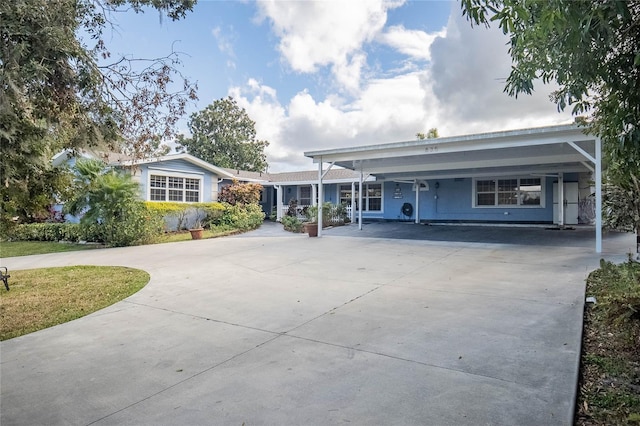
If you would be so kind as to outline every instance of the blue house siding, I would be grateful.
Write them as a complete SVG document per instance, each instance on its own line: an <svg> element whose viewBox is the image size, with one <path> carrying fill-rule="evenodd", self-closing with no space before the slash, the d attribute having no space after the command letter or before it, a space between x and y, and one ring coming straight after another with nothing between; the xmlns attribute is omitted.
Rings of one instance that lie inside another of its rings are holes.
<svg viewBox="0 0 640 426"><path fill-rule="evenodd" d="M475 181L471 178L429 180L429 190L420 192L420 205L417 213L421 221L501 222L548 223L553 222L553 183L557 178L546 177L544 183L544 207L474 207L474 193L473 186ZM416 215L415 194L412 184L406 183L384 182L384 214L367 213L363 211L363 217L368 218L380 217L386 220L415 220ZM404 203L409 203L413 208L413 215L409 218L402 213L402 207ZM565 181L577 180L577 176L567 174Z"/></svg>
<svg viewBox="0 0 640 426"><path fill-rule="evenodd" d="M464 178L428 180L429 190L420 192L420 204L418 213L420 221L449 222L549 223L553 223L553 184L559 180L555 177L543 177L543 188L544 206L518 207L501 206L497 207L474 207L474 178ZM383 196L382 211L362 211L363 219L386 220L415 220L416 215L415 194L412 183L398 183L391 181L370 183L383 184ZM339 185L351 185L346 183L338 184L324 184L324 201L336 204L340 201ZM283 204L287 205L293 199L298 200L298 185L283 185ZM406 203L412 204L413 214L409 217L402 214L402 206ZM564 182L578 182L578 173L567 173L564 177ZM275 194L273 200L271 205L275 205Z"/></svg>
<svg viewBox="0 0 640 426"><path fill-rule="evenodd" d="M180 173L203 179L202 196L202 202L218 201L212 198L212 191L215 179L215 186L217 192L217 183L218 177L207 170L201 168L187 161L178 159L179 160L170 160L140 165L140 180L141 194L144 199L148 199L148 188L149 178L150 174L169 175L173 173Z"/></svg>

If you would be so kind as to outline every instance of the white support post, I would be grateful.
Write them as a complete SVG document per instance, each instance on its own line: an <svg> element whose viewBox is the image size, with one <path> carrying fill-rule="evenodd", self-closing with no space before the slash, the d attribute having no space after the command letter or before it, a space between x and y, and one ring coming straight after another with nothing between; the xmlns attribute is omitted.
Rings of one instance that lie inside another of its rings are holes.
<svg viewBox="0 0 640 426"><path fill-rule="evenodd" d="M318 217L317 215L318 232L317 236L320 237L322 236L323 214L323 197L324 199L323 190L323 164L322 157L319 158L318 181Z"/></svg>
<svg viewBox="0 0 640 426"><path fill-rule="evenodd" d="M351 223L355 223L356 216L355 201L355 181L352 181L351 186L351 218L350 216Z"/></svg>
<svg viewBox="0 0 640 426"><path fill-rule="evenodd" d="M564 205L564 179L563 172L558 172L558 186L557 184L558 191L558 225L560 229L564 228L564 218L565 214Z"/></svg>
<svg viewBox="0 0 640 426"><path fill-rule="evenodd" d="M420 223L419 216L419 204L420 200L419 196L420 190L420 184L418 180L416 178L415 183L416 193L415 198L415 202L416 206L415 211L416 214L415 223L418 224Z"/></svg>
<svg viewBox="0 0 640 426"><path fill-rule="evenodd" d="M596 225L596 253L602 253L602 147L600 138L595 138L595 175L596 197L595 213Z"/></svg>
<svg viewBox="0 0 640 426"><path fill-rule="evenodd" d="M276 207L277 211L276 218L279 223L282 219L282 211L283 207L282 202L283 197L282 196L282 186L280 185L275 185L276 191Z"/></svg>
<svg viewBox="0 0 640 426"><path fill-rule="evenodd" d="M317 205L317 188L318 188L317 184L312 184L312 204L313 206Z"/></svg>
<svg viewBox="0 0 640 426"><path fill-rule="evenodd" d="M362 164L361 162L360 167L359 185L358 198L358 222L359 230L362 230L362 218L363 198L363 190L364 192L363 185L363 175Z"/></svg>

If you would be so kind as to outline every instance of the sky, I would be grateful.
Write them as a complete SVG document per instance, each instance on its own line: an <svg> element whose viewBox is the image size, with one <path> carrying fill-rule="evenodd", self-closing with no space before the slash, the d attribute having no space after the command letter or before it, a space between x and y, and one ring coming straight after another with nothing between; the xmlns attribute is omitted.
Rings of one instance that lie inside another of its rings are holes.
<svg viewBox="0 0 640 426"><path fill-rule="evenodd" d="M552 125L573 121L569 112L560 113L548 97L553 88L536 83L534 95L512 98L502 91L511 66L506 37L498 28L472 27L461 14L459 2L440 1L368 0L332 1L222 1L200 0L184 20L172 21L152 9L140 15L130 12L116 14L116 30L107 34L106 42L113 54L147 57L167 55L173 49L182 53L181 73L198 84L199 100L187 106L189 114L203 109L217 99L232 96L256 123L257 138L271 142L266 151L270 172L315 169L314 164L302 154L306 151L414 140L418 132L425 133L435 126L441 137ZM179 132L188 135L188 116L179 123Z"/></svg>

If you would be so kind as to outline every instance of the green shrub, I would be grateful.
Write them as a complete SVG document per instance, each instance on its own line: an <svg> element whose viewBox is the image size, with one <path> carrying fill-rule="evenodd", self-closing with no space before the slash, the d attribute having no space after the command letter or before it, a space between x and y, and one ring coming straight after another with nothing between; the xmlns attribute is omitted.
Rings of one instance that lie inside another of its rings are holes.
<svg viewBox="0 0 640 426"><path fill-rule="evenodd" d="M7 236L10 240L31 241L63 241L76 242L81 241L100 242L104 242L104 232L98 224L90 226L82 226L78 224L68 223L33 223L31 224L19 224L12 228Z"/></svg>
<svg viewBox="0 0 640 426"><path fill-rule="evenodd" d="M254 229L260 226L263 222L265 216L260 206L256 204L239 205L232 205L225 203L223 203L225 210L223 215L220 220L220 225L224 225L244 231Z"/></svg>
<svg viewBox="0 0 640 426"><path fill-rule="evenodd" d="M219 202L197 203L159 202L152 202L148 201L144 204L151 214L163 220L164 220L165 230L173 229L178 230L185 229L195 225L196 222L200 222L203 227L208 228L212 225L219 225L224 214L225 206ZM175 223L171 226L172 219L175 219Z"/></svg>
<svg viewBox="0 0 640 426"><path fill-rule="evenodd" d="M221 224L226 209L224 204L219 202L212 202L210 203L199 203L195 205L202 209L203 209L205 213L205 217L203 221L204 228L208 228L212 225L217 226Z"/></svg>
<svg viewBox="0 0 640 426"><path fill-rule="evenodd" d="M132 202L122 205L118 215L109 217L98 225L104 232L104 242L112 246L127 246L141 244L146 244L152 242L162 234L164 224L162 218L152 213L148 210L143 202ZM81 224L81 226L95 226L95 224Z"/></svg>
<svg viewBox="0 0 640 426"><path fill-rule="evenodd" d="M299 233L303 232L303 224L300 220L295 217L291 216L283 216L282 219L282 223L284 227L285 230L290 232Z"/></svg>

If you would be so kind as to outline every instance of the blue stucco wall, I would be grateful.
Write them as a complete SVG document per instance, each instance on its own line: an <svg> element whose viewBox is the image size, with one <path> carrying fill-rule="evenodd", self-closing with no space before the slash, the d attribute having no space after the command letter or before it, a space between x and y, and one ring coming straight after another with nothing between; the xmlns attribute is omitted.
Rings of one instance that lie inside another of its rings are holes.
<svg viewBox="0 0 640 426"><path fill-rule="evenodd" d="M546 177L544 191L545 203L544 207L491 207L473 208L473 178L467 178L432 180L428 182L430 190L420 192L419 218L422 221L500 222L553 223L553 196L552 192L553 184L558 179ZM368 219L399 220L415 220L416 211L415 192L411 183L383 182L383 212L363 212L363 218ZM413 214L410 218L402 214L402 207L404 203L410 203L413 208ZM566 174L565 181L577 181L577 174ZM396 188L400 189L403 198L394 198ZM337 195L337 186L334 190L334 200Z"/></svg>
<svg viewBox="0 0 640 426"><path fill-rule="evenodd" d="M544 207L473 207L473 178L468 178L429 180L429 191L420 191L419 217L421 221L490 222L553 223L553 183L558 181L555 177L544 177ZM390 181L383 182L383 208L381 212L363 212L363 219L394 220L415 220L416 211L415 192L411 183L398 183ZM339 184L324 184L324 201L335 203L339 200ZM298 199L297 185L284 186L284 204L287 205L291 199ZM410 203L413 208L413 214L410 218L402 214L402 210L403 203ZM578 173L567 173L564 178L565 182L578 182ZM396 187L400 188L402 198L394 198Z"/></svg>

